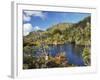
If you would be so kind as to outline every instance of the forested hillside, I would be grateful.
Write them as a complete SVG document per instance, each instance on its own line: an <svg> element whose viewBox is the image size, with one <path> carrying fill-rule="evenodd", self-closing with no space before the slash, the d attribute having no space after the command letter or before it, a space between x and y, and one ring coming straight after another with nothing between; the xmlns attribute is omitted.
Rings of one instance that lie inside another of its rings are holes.
<svg viewBox="0 0 100 80"><path fill-rule="evenodd" d="M90 23L91 25L90 19L91 21L90 17L91 16L87 17L81 21L75 24L67 23L62 23L56 24L49 28L45 31L40 30L36 31L30 32L30 34L26 36L24 36L24 45L36 45L40 44L41 41L43 41L47 44L55 44L53 43L61 44L70 42L74 43L78 45L90 45L91 40L90 42L91 33L90 30L91 32L90 28L91 30L90 26L91 28Z"/></svg>

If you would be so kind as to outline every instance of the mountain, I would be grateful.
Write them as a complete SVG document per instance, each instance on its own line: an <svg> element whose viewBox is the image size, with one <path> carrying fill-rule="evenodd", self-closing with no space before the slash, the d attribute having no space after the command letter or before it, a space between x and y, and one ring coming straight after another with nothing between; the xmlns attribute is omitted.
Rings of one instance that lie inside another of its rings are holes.
<svg viewBox="0 0 100 80"><path fill-rule="evenodd" d="M46 30L48 31L52 31L56 29L58 29L62 31L63 31L67 28L72 27L73 24L71 23L58 23L60 24L56 24Z"/></svg>
<svg viewBox="0 0 100 80"><path fill-rule="evenodd" d="M87 25L87 24L91 24L91 16L89 16L85 18L72 26L77 27L85 28Z"/></svg>
<svg viewBox="0 0 100 80"><path fill-rule="evenodd" d="M41 41L43 41L47 44L54 44L52 43L56 42L60 44L69 42L73 42L79 45L90 45L91 39L90 41L91 35L91 26L90 28L91 24L91 17L89 16L87 17L86 17L82 20L77 23L62 23L56 24L47 29L48 30L43 31L41 30L30 32L30 34L26 36L24 36L23 41L25 44L25 45L28 44L32 45L33 44L40 44Z"/></svg>

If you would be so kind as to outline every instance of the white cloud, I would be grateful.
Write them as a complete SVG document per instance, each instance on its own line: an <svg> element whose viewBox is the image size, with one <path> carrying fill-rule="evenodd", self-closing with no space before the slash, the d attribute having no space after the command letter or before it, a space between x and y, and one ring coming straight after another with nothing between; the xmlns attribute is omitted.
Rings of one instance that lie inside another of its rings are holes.
<svg viewBox="0 0 100 80"><path fill-rule="evenodd" d="M41 28L37 26L36 26L32 29L35 31L42 29Z"/></svg>
<svg viewBox="0 0 100 80"><path fill-rule="evenodd" d="M30 23L26 23L25 25L24 23L24 36L28 35L33 29L32 25Z"/></svg>
<svg viewBox="0 0 100 80"><path fill-rule="evenodd" d="M33 16L40 17L41 19L45 19L46 18L46 14L42 14L44 13L41 11L24 11L25 15L24 13L24 21L30 21L32 15Z"/></svg>
<svg viewBox="0 0 100 80"><path fill-rule="evenodd" d="M30 21L31 19L31 17L26 15L23 16L24 21Z"/></svg>

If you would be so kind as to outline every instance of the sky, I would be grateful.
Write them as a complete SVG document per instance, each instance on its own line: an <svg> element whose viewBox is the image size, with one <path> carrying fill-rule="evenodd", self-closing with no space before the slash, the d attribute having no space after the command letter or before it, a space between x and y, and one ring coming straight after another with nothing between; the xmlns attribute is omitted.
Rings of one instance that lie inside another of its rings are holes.
<svg viewBox="0 0 100 80"><path fill-rule="evenodd" d="M23 22L24 32L24 36L28 35L30 32L40 30L46 30L48 28L53 26L51 25L54 25L60 23L75 23L79 22L79 21L84 19L86 17L92 15L89 13L83 13L69 12L59 12L45 11L36 11L24 10L23 13Z"/></svg>

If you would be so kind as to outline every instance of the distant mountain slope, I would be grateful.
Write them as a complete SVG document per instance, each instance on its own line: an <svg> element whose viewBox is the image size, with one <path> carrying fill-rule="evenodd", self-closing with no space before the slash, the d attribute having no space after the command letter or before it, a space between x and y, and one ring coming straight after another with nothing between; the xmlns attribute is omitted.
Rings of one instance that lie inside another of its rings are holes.
<svg viewBox="0 0 100 80"><path fill-rule="evenodd" d="M59 31L63 31L67 29L67 28L74 27L78 27L83 28L87 26L87 24L91 24L91 17L89 16L85 18L77 23L73 24L74 23L62 23L56 24L49 28L45 31L40 30L31 32L30 33L28 36L25 37L27 37L32 36L30 37L35 36L41 34L39 33L48 32L52 32L56 29L61 30Z"/></svg>
<svg viewBox="0 0 100 80"><path fill-rule="evenodd" d="M85 18L72 26L77 27L85 28L87 24L91 24L91 17L89 16Z"/></svg>
<svg viewBox="0 0 100 80"><path fill-rule="evenodd" d="M73 24L71 23L58 23L60 24L56 24L51 27L47 29L47 31L51 31L55 29L59 29L59 30L63 31L67 28L72 27Z"/></svg>

